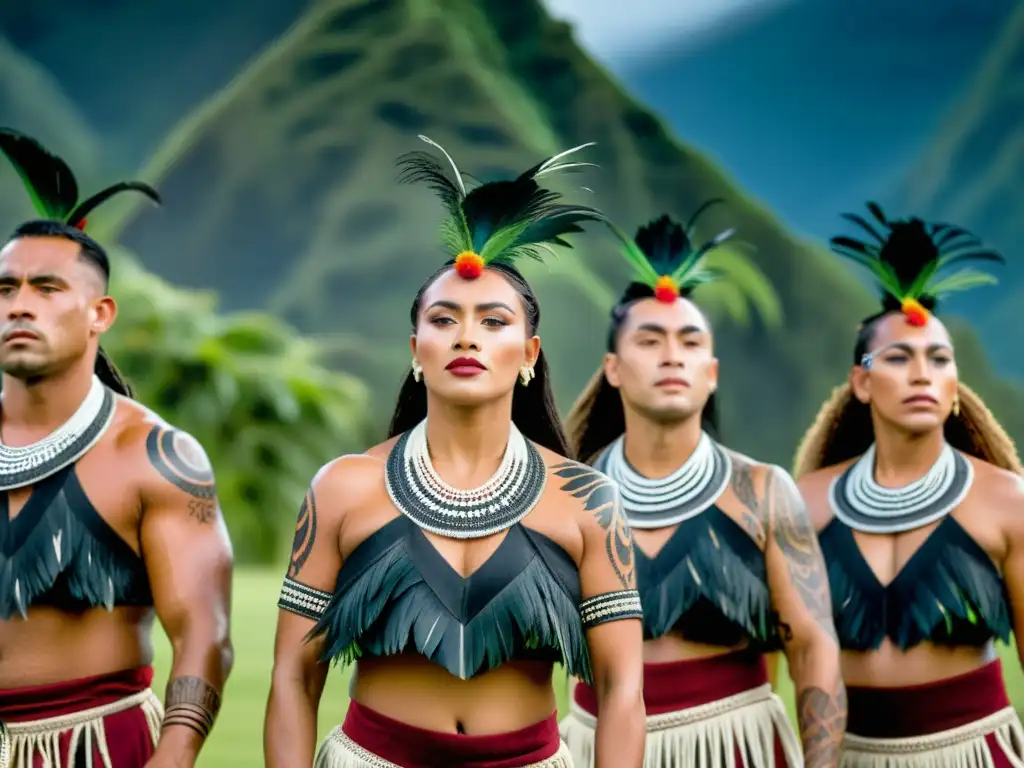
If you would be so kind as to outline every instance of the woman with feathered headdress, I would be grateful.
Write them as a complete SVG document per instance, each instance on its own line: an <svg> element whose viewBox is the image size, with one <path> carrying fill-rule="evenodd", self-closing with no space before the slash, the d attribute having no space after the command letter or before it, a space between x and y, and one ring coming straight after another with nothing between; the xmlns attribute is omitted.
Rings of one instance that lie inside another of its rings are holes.
<svg viewBox="0 0 1024 768"><path fill-rule="evenodd" d="M630 562L631 542L608 478L565 458L570 453L551 393L548 369L537 334L540 314L537 299L516 266L523 258L536 258L602 215L590 207L560 204L560 195L540 185L546 176L586 165L570 158L581 146L543 161L514 179L466 188L462 173L442 147L421 136L442 158L419 151L401 158L402 181L426 183L438 194L447 210L441 237L450 259L424 283L412 302L411 368L401 388L387 441L362 455L337 458L316 476L300 511L291 563L282 591L273 687L267 711L267 766L309 765L313 759L317 709L328 659L357 665L346 721L324 741L315 764L320 768L457 765L569 767L573 762L559 738L551 680L553 662L561 662L572 674L597 682L602 710L598 736L599 766L639 767L643 749L640 612Z"/></svg>
<svg viewBox="0 0 1024 768"><path fill-rule="evenodd" d="M832 239L834 251L868 269L881 289L882 309L862 322L854 347L854 364L848 380L823 406L797 453L795 474L816 525L827 566L849 704L848 731L843 745L842 764L870 768L975 768L1024 764L1024 730L1008 700L992 640L1009 641L1011 630L1024 616L1024 489L1019 458L1011 441L977 395L959 380L953 341L934 311L945 294L996 282L993 277L966 264L999 263L1003 259L962 228L916 219L890 221L876 204L868 203L874 222L850 213L845 216L869 235L866 242L843 236Z"/></svg>
<svg viewBox="0 0 1024 768"><path fill-rule="evenodd" d="M717 440L714 399L719 374L710 322L691 296L699 286L714 281L754 300L773 291L753 265L727 243L733 231L722 232L696 248L693 238L695 221L716 199L701 207L684 227L665 215L640 228L633 239L613 226L635 275L612 312L605 359L568 418L573 451L619 484L625 514L633 532L637 579L643 609L646 723L646 766L693 765L702 768L723 764L779 767L802 765L800 748L780 700L771 691L763 653L785 647L798 691L818 690L832 701L841 698L838 649L831 637L830 615L807 585L824 579L824 568L789 474L724 448ZM562 722L562 732L578 766L593 766L594 716L599 704L594 688L585 682L575 685L570 715ZM808 766L834 766L826 746L842 737L834 723L814 716L801 718Z"/></svg>

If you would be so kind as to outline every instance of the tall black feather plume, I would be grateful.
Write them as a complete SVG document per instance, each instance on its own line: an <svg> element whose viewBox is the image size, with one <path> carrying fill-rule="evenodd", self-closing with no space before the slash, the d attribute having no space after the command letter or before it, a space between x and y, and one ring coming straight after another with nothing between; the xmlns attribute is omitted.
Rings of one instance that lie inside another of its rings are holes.
<svg viewBox="0 0 1024 768"><path fill-rule="evenodd" d="M954 265L972 262L1003 262L1003 256L982 246L980 240L962 227L944 223L929 224L916 217L900 220L889 220L877 203L868 202L866 206L882 228L878 230L859 215L846 213L842 216L867 232L873 242L867 242L846 236L835 236L830 241L834 252L869 269L878 282L882 292L882 303L884 310L902 308L905 302L912 300L929 310L933 309L942 294L996 282L992 276L970 269L963 269L951 275L941 276L941 272Z"/></svg>
<svg viewBox="0 0 1024 768"><path fill-rule="evenodd" d="M75 177L65 162L48 151L35 139L9 128L0 128L0 149L7 157L22 180L39 215L45 218L63 221L76 204L78 193Z"/></svg>
<svg viewBox="0 0 1024 768"><path fill-rule="evenodd" d="M70 226L81 228L87 215L115 195L127 191L140 192L157 204L161 203L159 195L150 185L137 181L120 182L104 189L76 206L79 192L77 182L71 170L63 160L47 150L35 139L9 128L0 128L0 149L7 157L19 175L39 215L46 219L58 221Z"/></svg>

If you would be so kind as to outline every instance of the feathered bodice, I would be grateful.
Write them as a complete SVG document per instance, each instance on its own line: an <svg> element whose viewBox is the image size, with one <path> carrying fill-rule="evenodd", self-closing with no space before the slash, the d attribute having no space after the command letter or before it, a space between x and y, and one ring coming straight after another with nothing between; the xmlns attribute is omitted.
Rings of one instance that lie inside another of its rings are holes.
<svg viewBox="0 0 1024 768"><path fill-rule="evenodd" d="M952 516L946 516L888 585L882 585L863 556L849 527L835 517L820 534L819 538L828 569L835 624L843 650L866 651L877 649L887 637L898 647L905 650L924 642L947 646L982 646L995 636L1007 642L1011 629L1008 602L1002 578L987 554Z"/></svg>
<svg viewBox="0 0 1024 768"><path fill-rule="evenodd" d="M144 564L127 543L114 532L89 502L70 465L40 482L16 517L10 521L7 493L1 493L3 510L0 516L0 619L7 620L16 614L24 616L32 605L49 605L71 613L102 606L109 610L116 606L152 606L152 596Z"/></svg>
<svg viewBox="0 0 1024 768"><path fill-rule="evenodd" d="M579 612L581 589L576 564L563 549L542 534L515 523L492 556L467 579L455 571L411 520L403 516L391 521L362 542L344 562L331 600L312 634L325 636L324 658L349 663L363 655L378 657L413 651L446 668L451 674L466 680L511 660L538 659L562 662L571 675L590 680L590 663Z"/></svg>
<svg viewBox="0 0 1024 768"><path fill-rule="evenodd" d="M761 650L772 650L778 647L777 622L772 612L764 554L738 524L715 506L681 523L655 557L648 557L638 546L634 546L637 582L644 614L644 639L659 638L674 629L690 641L732 647L747 639Z"/></svg>

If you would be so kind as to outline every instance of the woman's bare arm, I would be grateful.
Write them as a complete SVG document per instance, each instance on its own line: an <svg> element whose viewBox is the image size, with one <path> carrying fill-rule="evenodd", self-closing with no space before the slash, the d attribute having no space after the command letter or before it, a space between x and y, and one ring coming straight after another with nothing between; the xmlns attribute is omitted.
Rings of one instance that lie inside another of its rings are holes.
<svg viewBox="0 0 1024 768"><path fill-rule="evenodd" d="M566 483L561 487L583 502L579 518L585 547L579 570L582 589L581 617L587 632L598 712L595 740L595 768L639 768L643 765L646 727L643 697L643 642L640 604L636 587L631 533L622 510L617 486L601 473L577 462L567 462L554 468L554 473Z"/></svg>
<svg viewBox="0 0 1024 768"><path fill-rule="evenodd" d="M357 463L361 457L346 457L327 465L315 477L299 511L290 562L282 590L276 637L271 689L267 706L264 733L265 765L269 768L308 768L313 763L317 740L317 713L329 666L320 660L324 644L322 637L309 640L308 635L315 625L315 616L323 611L335 585L341 567L340 530L352 488L346 488L346 475L351 476L353 468L347 467L346 462Z"/></svg>

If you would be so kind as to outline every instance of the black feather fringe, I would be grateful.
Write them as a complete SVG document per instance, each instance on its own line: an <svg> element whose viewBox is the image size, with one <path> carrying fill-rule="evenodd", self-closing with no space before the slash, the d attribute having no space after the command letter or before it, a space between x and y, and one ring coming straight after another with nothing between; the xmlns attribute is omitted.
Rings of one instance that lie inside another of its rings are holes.
<svg viewBox="0 0 1024 768"><path fill-rule="evenodd" d="M324 659L348 665L365 654L376 657L392 655L412 650L443 667L453 675L465 680L515 658L546 658L563 664L571 675L591 681L589 655L577 608L538 555L485 606L463 625L438 597L417 570L408 550L408 541L405 537L395 540L353 579L345 579L341 592L337 592L311 636L325 635Z"/></svg>
<svg viewBox="0 0 1024 768"><path fill-rule="evenodd" d="M21 520L19 516L32 510L27 505L15 520L0 528L0 606L0 619L8 620L16 614L26 617L27 611L34 603L54 605L67 610L83 610L90 607L104 607L111 611L115 605L153 605L148 582L140 559L126 562L124 548L115 548L95 535L92 529L76 514L62 488L42 512L24 541L15 551L13 535L17 524L30 524L30 520Z"/></svg>
<svg viewBox="0 0 1024 768"><path fill-rule="evenodd" d="M952 517L947 517L932 533L889 585L880 584L861 554L849 528L835 519L822 532L820 540L827 564L836 627L843 649L865 651L877 649L887 637L899 648L905 650L925 642L948 646L981 646L995 637L1007 643L1012 629L1005 586L990 558Z"/></svg>
<svg viewBox="0 0 1024 768"><path fill-rule="evenodd" d="M773 614L764 556L747 534L738 528L735 522L714 507L682 523L656 557L650 559L641 551L637 553L637 576L644 613L644 633L646 638L658 638L675 628L692 641L728 646L750 639L760 650L775 650L779 644L777 620Z"/></svg>

